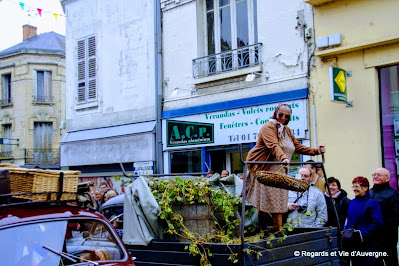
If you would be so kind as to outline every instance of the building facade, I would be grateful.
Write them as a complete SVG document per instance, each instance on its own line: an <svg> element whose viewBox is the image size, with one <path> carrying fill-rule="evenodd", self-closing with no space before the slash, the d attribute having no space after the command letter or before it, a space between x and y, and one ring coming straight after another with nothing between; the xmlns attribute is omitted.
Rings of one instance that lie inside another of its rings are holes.
<svg viewBox="0 0 399 266"><path fill-rule="evenodd" d="M155 65L154 6L146 1L79 1L60 0L66 15L67 92L66 90L66 133L61 143L61 167L71 169L78 169L82 171L82 176L111 176L120 172L119 163L124 163L130 173L135 163L145 163L154 169L156 142L155 136L157 113L155 76L156 70Z"/></svg>
<svg viewBox="0 0 399 266"><path fill-rule="evenodd" d="M162 37L163 89L164 95L162 119L163 130L162 135L163 143L164 171L173 173L190 172L205 172L211 169L220 173L224 168L232 172L242 172L243 166L240 161L239 143L243 145L243 159L256 141L260 127L269 120L278 104L283 102L292 105L293 116L289 125L296 137L306 145L312 145L310 137L312 107L308 102L309 88L309 62L314 49L312 7L301 1L277 2L250 0L208 0L187 0L179 1L161 0L162 16ZM310 159L302 157L294 157L298 160Z"/></svg>
<svg viewBox="0 0 399 266"><path fill-rule="evenodd" d="M391 173L390 185L397 190L397 183L399 160L399 111L398 107L399 99L399 85L398 81L399 73L399 33L395 25L399 25L399 18L396 13L399 7L399 2L390 0L386 1L362 1L308 0L304 2L313 6L314 12L315 37L317 45L315 53L315 65L311 73L311 95L310 100L315 107L317 131L314 135L318 142L327 144L326 162L327 174L340 179L345 189L351 191L351 181L357 176L366 176L371 182L371 173L378 167L386 167ZM330 78L331 66L347 72L340 78L344 86L340 88L346 92L346 101L332 101L330 87L335 78Z"/></svg>
<svg viewBox="0 0 399 266"><path fill-rule="evenodd" d="M34 167L53 168L60 168L59 143L64 133L63 126L65 118L65 102L64 98L65 88L65 37L54 32L44 33L36 36L37 28L29 25L23 25L23 42L4 50L0 52L0 76L1 100L0 104L1 146L0 156L1 163L11 163L30 168Z"/></svg>

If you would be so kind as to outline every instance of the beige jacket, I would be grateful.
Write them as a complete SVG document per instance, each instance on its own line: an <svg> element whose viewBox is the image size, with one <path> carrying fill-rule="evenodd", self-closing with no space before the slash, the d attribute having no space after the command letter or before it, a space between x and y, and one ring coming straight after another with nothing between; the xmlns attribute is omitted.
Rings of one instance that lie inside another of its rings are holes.
<svg viewBox="0 0 399 266"><path fill-rule="evenodd" d="M254 148L249 151L246 161L281 161L285 159L290 159L283 151L279 145L278 138L278 133L276 125L270 121L264 125L260 128L258 139ZM291 129L287 126L285 126L285 129L292 140L295 147L295 150L297 153L309 155L315 155L319 154L318 149L313 148L305 146L298 142L292 133ZM256 171L260 171L262 170L267 171L272 165L253 164L249 164L248 167L251 174L255 175Z"/></svg>

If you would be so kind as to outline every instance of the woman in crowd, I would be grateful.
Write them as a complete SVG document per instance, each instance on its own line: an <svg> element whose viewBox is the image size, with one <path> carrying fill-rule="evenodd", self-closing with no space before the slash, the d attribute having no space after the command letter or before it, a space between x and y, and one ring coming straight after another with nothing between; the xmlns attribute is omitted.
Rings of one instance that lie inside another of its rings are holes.
<svg viewBox="0 0 399 266"><path fill-rule="evenodd" d="M325 152L325 147L321 146L317 149L304 146L298 142L292 133L291 129L287 126L292 114L291 106L284 104L280 104L276 109L271 120L261 127L256 145L248 154L246 161L272 161L283 162L288 167L293 153L296 152L301 154L316 155ZM256 171L263 171L284 172L284 165L248 164L249 175L247 181L247 201L257 208L259 213L259 217L265 217L268 213L272 214L274 223L274 228L279 231L282 227L282 223L283 213L287 212L288 190L265 186L256 180Z"/></svg>
<svg viewBox="0 0 399 266"><path fill-rule="evenodd" d="M335 207L339 218L340 229L343 230L344 226L348 213L348 208L350 200L347 196L347 192L341 189L341 185L339 180L333 177L329 177L328 182L331 195L334 200ZM338 227L338 223L336 215L334 209L328 190L326 190L324 194L326 200L327 206L328 218L328 222L324 225L327 227L331 226L334 227ZM327 187L327 182L326 185Z"/></svg>
<svg viewBox="0 0 399 266"><path fill-rule="evenodd" d="M345 228L352 228L360 230L362 240L363 240L360 250L361 251L369 252L378 251L381 245L380 241L379 234L383 233L383 219L381 209L378 201L370 198L369 187L369 182L367 178L360 176L352 180L352 188L355 195L354 199L350 201L348 211L348 219ZM371 256L362 257L360 256L355 256L351 258L352 262L352 265L376 265L377 261L375 257ZM344 244L344 250L345 248L345 241Z"/></svg>
<svg viewBox="0 0 399 266"><path fill-rule="evenodd" d="M109 199L110 199L118 195L117 194L115 191L111 190L110 190L104 194L104 199L106 203Z"/></svg>
<svg viewBox="0 0 399 266"><path fill-rule="evenodd" d="M97 204L98 208L100 208L105 201L104 200L104 196L102 191L101 190L97 190L95 193L95 200Z"/></svg>

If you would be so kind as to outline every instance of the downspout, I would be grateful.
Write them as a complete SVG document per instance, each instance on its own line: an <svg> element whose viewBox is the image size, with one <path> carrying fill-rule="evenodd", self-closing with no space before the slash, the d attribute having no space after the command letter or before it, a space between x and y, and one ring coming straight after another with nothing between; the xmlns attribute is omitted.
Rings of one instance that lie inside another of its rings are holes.
<svg viewBox="0 0 399 266"><path fill-rule="evenodd" d="M156 159L156 170L157 174L162 174L164 170L163 161L162 131L162 119L161 121L162 113L162 66L161 68L162 61L162 57L161 50L162 52L161 39L161 11L160 0L154 0L154 36L155 58L155 79L156 97L155 101L156 107L156 145L155 149Z"/></svg>

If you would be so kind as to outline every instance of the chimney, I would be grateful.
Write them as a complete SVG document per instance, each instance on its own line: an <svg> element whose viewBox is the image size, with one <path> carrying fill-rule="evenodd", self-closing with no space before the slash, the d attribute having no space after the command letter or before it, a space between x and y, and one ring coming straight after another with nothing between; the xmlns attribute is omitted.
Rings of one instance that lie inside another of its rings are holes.
<svg viewBox="0 0 399 266"><path fill-rule="evenodd" d="M37 35L37 27L36 27L29 25L25 24L24 26L23 24L23 40L25 40L26 39Z"/></svg>

